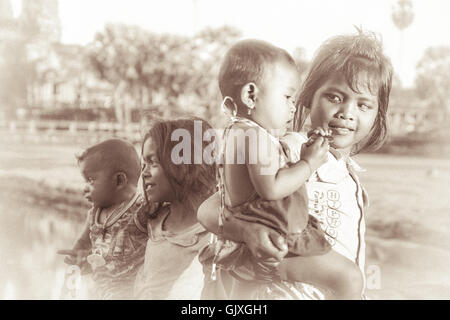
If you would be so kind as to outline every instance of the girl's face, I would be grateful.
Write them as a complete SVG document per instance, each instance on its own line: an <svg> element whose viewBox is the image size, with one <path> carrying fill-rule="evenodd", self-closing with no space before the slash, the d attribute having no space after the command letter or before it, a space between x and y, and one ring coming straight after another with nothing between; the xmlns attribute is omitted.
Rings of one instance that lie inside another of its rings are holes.
<svg viewBox="0 0 450 320"><path fill-rule="evenodd" d="M377 95L373 95L365 85L361 84L359 89L362 93L357 93L350 88L342 75L336 75L324 83L314 94L310 108L310 115L312 128L320 127L331 130L333 138L331 145L333 148L337 149L345 156L349 156L353 147L367 137L373 126L378 113L378 99Z"/></svg>
<svg viewBox="0 0 450 320"><path fill-rule="evenodd" d="M173 198L174 193L166 176L157 155L157 147L150 136L144 143L142 157L143 167L141 175L143 180L145 191L149 200L153 202L163 202L165 201L170 202Z"/></svg>

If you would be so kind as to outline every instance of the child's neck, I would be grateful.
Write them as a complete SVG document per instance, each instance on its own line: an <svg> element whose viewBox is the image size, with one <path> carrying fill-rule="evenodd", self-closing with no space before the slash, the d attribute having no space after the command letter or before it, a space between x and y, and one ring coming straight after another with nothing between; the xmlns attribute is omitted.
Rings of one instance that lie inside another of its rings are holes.
<svg viewBox="0 0 450 320"><path fill-rule="evenodd" d="M337 149L333 149L335 148L330 147L329 152L337 159L335 160L339 160L343 158L345 159L346 157Z"/></svg>
<svg viewBox="0 0 450 320"><path fill-rule="evenodd" d="M176 201L170 203L170 213L166 220L164 224L164 229L169 231L176 232L183 230L197 223L197 219L196 214L192 212L187 208L186 204L181 203Z"/></svg>
<svg viewBox="0 0 450 320"><path fill-rule="evenodd" d="M350 159L351 150L350 148L342 149L337 149L330 147L330 153L332 153L334 157L338 160L342 158L342 159L347 160L349 157Z"/></svg>
<svg viewBox="0 0 450 320"><path fill-rule="evenodd" d="M126 188L121 192L115 195L115 200L111 206L110 207L119 205L125 202L127 202L128 203L134 196L136 192L136 188Z"/></svg>

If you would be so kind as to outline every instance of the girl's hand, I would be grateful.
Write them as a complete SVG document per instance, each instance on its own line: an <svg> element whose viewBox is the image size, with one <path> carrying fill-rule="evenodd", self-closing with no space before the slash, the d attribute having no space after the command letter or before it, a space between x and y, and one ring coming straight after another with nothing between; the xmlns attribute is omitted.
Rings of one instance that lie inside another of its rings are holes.
<svg viewBox="0 0 450 320"><path fill-rule="evenodd" d="M247 246L255 258L259 259L274 258L280 262L288 251L286 240L277 232L273 229L257 223L245 221L234 217L232 213L225 208L224 213L224 223L222 232L222 236L227 239L237 242L244 242ZM220 201L220 194L217 192L201 204L198 210L197 216L200 223L209 231L216 234L219 228L218 225Z"/></svg>
<svg viewBox="0 0 450 320"><path fill-rule="evenodd" d="M274 258L278 261L281 261L287 253L288 249L286 241L279 233L272 229L263 225L249 222L245 222L245 226L246 232L242 233L243 240L255 258L260 259Z"/></svg>

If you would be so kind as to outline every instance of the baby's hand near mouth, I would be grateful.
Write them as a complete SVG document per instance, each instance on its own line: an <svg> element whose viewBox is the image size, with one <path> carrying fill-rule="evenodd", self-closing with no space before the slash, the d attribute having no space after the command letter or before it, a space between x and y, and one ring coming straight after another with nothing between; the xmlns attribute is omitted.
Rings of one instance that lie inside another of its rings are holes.
<svg viewBox="0 0 450 320"><path fill-rule="evenodd" d="M317 127L317 128L310 130L307 134L308 140L306 143L307 146L309 146L319 137L323 137L327 139L328 139L329 142L333 141L332 132L330 129L324 129L320 127Z"/></svg>

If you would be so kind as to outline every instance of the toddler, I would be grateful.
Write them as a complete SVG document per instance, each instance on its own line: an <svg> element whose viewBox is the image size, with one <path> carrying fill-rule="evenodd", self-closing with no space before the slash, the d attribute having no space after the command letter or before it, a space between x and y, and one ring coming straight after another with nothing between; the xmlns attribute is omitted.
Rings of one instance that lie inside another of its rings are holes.
<svg viewBox="0 0 450 320"><path fill-rule="evenodd" d="M99 299L128 299L132 298L135 277L139 267L143 264L147 239L147 210L141 195L137 191L137 185L140 174L140 158L133 145L126 141L119 139L109 139L88 148L78 158L78 164L82 175L85 181L84 196L93 206L88 212L86 225L82 234L71 250L61 250L57 253L69 255L65 258L66 263L79 265L83 271L90 269L95 286L92 298Z"/></svg>

